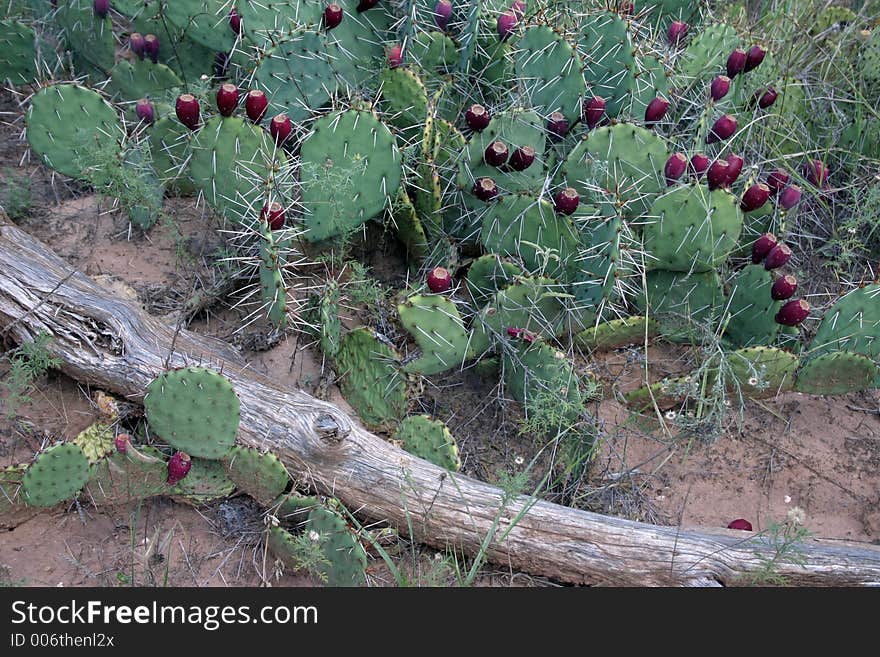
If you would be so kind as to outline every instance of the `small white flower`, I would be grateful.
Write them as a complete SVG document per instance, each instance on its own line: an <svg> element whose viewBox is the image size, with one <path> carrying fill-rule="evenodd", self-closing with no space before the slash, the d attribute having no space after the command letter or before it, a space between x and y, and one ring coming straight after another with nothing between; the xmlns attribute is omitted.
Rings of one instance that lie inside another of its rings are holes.
<svg viewBox="0 0 880 657"><path fill-rule="evenodd" d="M665 418L670 421L675 419L677 415L677 414L674 410L670 410L665 413Z"/></svg>
<svg viewBox="0 0 880 657"><path fill-rule="evenodd" d="M202 81L206 81L208 78L209 77L205 74L203 74L200 76L200 80Z"/></svg>
<svg viewBox="0 0 880 657"><path fill-rule="evenodd" d="M785 504L789 504L790 503L792 498L791 497L790 495L785 495L784 498L784 502Z"/></svg>
<svg viewBox="0 0 880 657"><path fill-rule="evenodd" d="M727 407L733 406L731 400L727 399L726 398L723 402L723 404Z"/></svg>
<svg viewBox="0 0 880 657"><path fill-rule="evenodd" d="M439 553L435 553L434 558L436 561L440 561L442 558L442 557L441 553L437 552Z"/></svg>
<svg viewBox="0 0 880 657"><path fill-rule="evenodd" d="M513 462L517 465L522 465L524 462L524 458L521 456L516 456Z"/></svg>
<svg viewBox="0 0 880 657"><path fill-rule="evenodd" d="M858 230L854 227L852 227L848 229L848 233L851 235L855 235L857 231Z"/></svg>
<svg viewBox="0 0 880 657"><path fill-rule="evenodd" d="M748 384L751 386L756 386L758 382L758 379L755 377L751 377L750 379L749 377Z"/></svg>
<svg viewBox="0 0 880 657"><path fill-rule="evenodd" d="M788 510L787 516L789 521L794 524L801 525L804 523L806 515L803 509L797 506L795 506Z"/></svg>
<svg viewBox="0 0 880 657"><path fill-rule="evenodd" d="M318 542L320 539L320 534L316 531L311 529L308 533L308 537L310 541L314 542Z"/></svg>
<svg viewBox="0 0 880 657"><path fill-rule="evenodd" d="M268 514L265 518L265 523L268 525L275 526L275 527L279 526L280 522L276 515Z"/></svg>

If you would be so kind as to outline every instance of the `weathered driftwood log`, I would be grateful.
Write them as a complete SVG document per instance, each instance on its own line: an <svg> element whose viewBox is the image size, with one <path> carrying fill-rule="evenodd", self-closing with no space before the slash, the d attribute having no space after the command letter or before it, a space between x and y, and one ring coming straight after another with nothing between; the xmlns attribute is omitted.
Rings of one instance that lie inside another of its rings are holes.
<svg viewBox="0 0 880 657"><path fill-rule="evenodd" d="M0 332L18 341L30 340L42 330L54 337L50 351L63 362L62 370L74 378L139 401L148 383L167 366L200 363L220 369L231 380L241 400L241 442L271 449L283 460L293 476L339 498L363 520L384 521L427 544L476 554L488 537L487 557L496 564L572 583L631 585L731 585L741 583L776 553L766 538L725 530L710 531L643 524L519 497L504 503L504 492L491 485L446 471L410 455L360 427L340 409L297 390L283 390L267 378L249 370L241 355L227 344L167 326L75 270L40 243L16 227L0 223ZM797 585L880 585L880 548L857 543L809 541L801 545L803 563L798 565L783 557L775 565L775 572Z"/></svg>

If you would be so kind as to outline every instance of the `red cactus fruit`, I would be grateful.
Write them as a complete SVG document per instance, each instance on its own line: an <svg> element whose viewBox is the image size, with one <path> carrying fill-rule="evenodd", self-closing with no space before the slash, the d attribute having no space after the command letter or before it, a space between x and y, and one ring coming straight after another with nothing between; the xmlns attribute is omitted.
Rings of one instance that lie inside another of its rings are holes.
<svg viewBox="0 0 880 657"><path fill-rule="evenodd" d="M401 45L394 45L388 50L387 59L389 68L394 69L400 67L403 62L403 53Z"/></svg>
<svg viewBox="0 0 880 657"><path fill-rule="evenodd" d="M518 23L518 19L516 13L512 9L499 14L497 21L497 31L499 38L502 42L507 41L513 33Z"/></svg>
<svg viewBox="0 0 880 657"><path fill-rule="evenodd" d="M489 166L500 167L502 166L508 161L509 153L507 146L500 140L496 140L489 144L484 153L484 160Z"/></svg>
<svg viewBox="0 0 880 657"><path fill-rule="evenodd" d="M225 117L232 116L238 104L239 92L236 85L229 83L224 83L219 88L216 95L216 100L219 113Z"/></svg>
<svg viewBox="0 0 880 657"><path fill-rule="evenodd" d="M686 37L689 27L689 26L686 22L676 20L671 22L667 32L667 36L670 44L676 46Z"/></svg>
<svg viewBox="0 0 880 657"><path fill-rule="evenodd" d="M250 120L255 123L259 123L265 115L268 108L268 100L263 91L259 90L251 90L246 94L245 104L246 112Z"/></svg>
<svg viewBox="0 0 880 657"><path fill-rule="evenodd" d="M767 52L761 45L754 45L749 50L747 54L743 70L743 72L748 72L758 67L763 61Z"/></svg>
<svg viewBox="0 0 880 657"><path fill-rule="evenodd" d="M199 124L200 112L200 108L198 100L191 94L186 93L179 96L176 101L176 114L181 123L191 130L196 130Z"/></svg>
<svg viewBox="0 0 880 657"><path fill-rule="evenodd" d="M672 185L675 181L679 180L684 173L688 165L687 157L683 153L677 152L671 155L667 160L664 170L667 186Z"/></svg>
<svg viewBox="0 0 880 657"><path fill-rule="evenodd" d="M443 293L451 289L453 281L451 274L446 268L438 266L429 271L426 280L429 289L434 293Z"/></svg>
<svg viewBox="0 0 880 657"><path fill-rule="evenodd" d="M490 124L491 117L487 109L483 106L479 104L472 104L465 113L465 119L468 126L473 130L479 132L486 128Z"/></svg>
<svg viewBox="0 0 880 657"><path fill-rule="evenodd" d="M733 115L725 114L716 120L709 132L706 139L707 144L710 144L728 139L736 132L738 125L737 119Z"/></svg>
<svg viewBox="0 0 880 657"><path fill-rule="evenodd" d="M690 173L697 179L703 176L709 168L709 159L706 155L698 153L692 156L690 162Z"/></svg>
<svg viewBox="0 0 880 657"><path fill-rule="evenodd" d="M770 190L766 184L762 183L755 183L748 188L743 195L740 206L744 212L751 212L763 206L769 198Z"/></svg>
<svg viewBox="0 0 880 657"><path fill-rule="evenodd" d="M788 301L778 312L775 317L775 321L780 324L787 326L796 326L803 322L809 315L811 309L809 303L802 299Z"/></svg>
<svg viewBox="0 0 880 657"><path fill-rule="evenodd" d="M576 190L570 187L566 187L554 195L554 207L557 213L568 215L573 214L578 208L580 199Z"/></svg>
<svg viewBox="0 0 880 657"><path fill-rule="evenodd" d="M742 48L735 48L730 54L727 60L726 65L727 76L733 78L744 70L747 58L747 54Z"/></svg>
<svg viewBox="0 0 880 657"><path fill-rule="evenodd" d="M94 14L98 17L102 19L106 18L109 14L110 4L109 0L94 0L93 6Z"/></svg>
<svg viewBox="0 0 880 657"><path fill-rule="evenodd" d="M272 230L279 230L284 226L286 218L284 209L282 205L276 201L264 205L261 211L261 220L265 220Z"/></svg>
<svg viewBox="0 0 880 657"><path fill-rule="evenodd" d="M768 252L764 259L764 266L766 270L776 269L783 266L788 262L792 255L791 249L785 244L780 242Z"/></svg>
<svg viewBox="0 0 880 657"><path fill-rule="evenodd" d="M522 146L515 149L508 161L508 166L515 171L523 171L533 164L535 157L535 149L529 146Z"/></svg>
<svg viewBox="0 0 880 657"><path fill-rule="evenodd" d="M379 0L360 0L360 1L356 9L359 13L370 9L377 5Z"/></svg>
<svg viewBox="0 0 880 657"><path fill-rule="evenodd" d="M651 124L660 121L665 115L669 106L669 102L661 97L655 97L647 106L644 119L646 123Z"/></svg>
<svg viewBox="0 0 880 657"><path fill-rule="evenodd" d="M151 124L155 122L155 111L153 105L149 100L144 98L137 101L135 111L136 115L138 119L148 124Z"/></svg>
<svg viewBox="0 0 880 657"><path fill-rule="evenodd" d="M569 123L564 114L558 111L551 113L547 123L547 130L551 137L555 139L562 139L568 132L570 127Z"/></svg>
<svg viewBox="0 0 880 657"><path fill-rule="evenodd" d="M114 441L114 445L118 453L125 454L130 443L130 435L124 433L116 436Z"/></svg>
<svg viewBox="0 0 880 657"><path fill-rule="evenodd" d="M282 113L275 116L270 123L270 133L278 147L287 141L292 131L292 124L290 119L286 114Z"/></svg>
<svg viewBox="0 0 880 657"><path fill-rule="evenodd" d="M802 194L801 188L796 185L792 185L783 190L779 197L779 205L785 210L789 210L796 206L800 202Z"/></svg>
<svg viewBox="0 0 880 657"><path fill-rule="evenodd" d="M730 154L725 157L728 163L728 170L727 179L725 185L728 186L732 185L738 178L742 170L744 164L744 160L741 156L734 154Z"/></svg>
<svg viewBox="0 0 880 657"><path fill-rule="evenodd" d="M172 456L168 463L167 469L168 473L166 482L170 485L175 485L186 477L191 467L191 458L187 453L179 451Z"/></svg>
<svg viewBox="0 0 880 657"><path fill-rule="evenodd" d="M507 335L512 338L518 338L523 331L523 329L515 327L509 326L506 330Z"/></svg>
<svg viewBox="0 0 880 657"><path fill-rule="evenodd" d="M777 169L769 174L766 180L766 183L773 194L778 195L785 187L788 183L790 178L789 173L782 169Z"/></svg>
<svg viewBox="0 0 880 657"><path fill-rule="evenodd" d="M723 187L727 181L729 165L727 161L719 158L712 163L707 172L708 189L713 190Z"/></svg>
<svg viewBox="0 0 880 657"><path fill-rule="evenodd" d="M739 518L741 519L736 519L730 522L727 527L729 529L736 530L749 531L749 532L753 531L752 524L747 520Z"/></svg>
<svg viewBox="0 0 880 657"><path fill-rule="evenodd" d="M433 13L436 26L441 31L445 31L451 18L453 7L451 0L438 0L434 7Z"/></svg>
<svg viewBox="0 0 880 657"><path fill-rule="evenodd" d="M157 63L160 49L160 42L158 37L153 34L148 34L144 36L145 55L150 58L153 63Z"/></svg>
<svg viewBox="0 0 880 657"><path fill-rule="evenodd" d="M495 198L499 192L497 185L491 178L485 177L477 180L474 185L473 192L476 197L483 201L489 201Z"/></svg>
<svg viewBox="0 0 880 657"><path fill-rule="evenodd" d="M766 109L772 106L777 101L778 93L774 87L770 86L765 89L757 90L753 96L753 103L756 102L760 109Z"/></svg>
<svg viewBox="0 0 880 657"><path fill-rule="evenodd" d="M230 28L233 33L237 35L241 35L242 31L242 24L241 17L238 13L235 7L230 9L228 16L228 23Z"/></svg>
<svg viewBox="0 0 880 657"><path fill-rule="evenodd" d="M143 59L145 55L145 50L146 46L144 36L139 33L135 32L129 35L129 45L131 50L139 59Z"/></svg>
<svg viewBox="0 0 880 657"><path fill-rule="evenodd" d="M606 102L602 97L595 96L583 102L582 109L582 117L589 129L595 128L602 120L605 113L606 106Z"/></svg>
<svg viewBox="0 0 880 657"><path fill-rule="evenodd" d="M821 188L827 180L829 176L829 170L821 160L816 159L808 162L805 168L805 176L808 181L815 186Z"/></svg>
<svg viewBox="0 0 880 657"><path fill-rule="evenodd" d="M728 76L722 75L718 75L712 82L710 86L710 94L713 100L717 102L723 98L728 94L731 84L731 80Z"/></svg>
<svg viewBox="0 0 880 657"><path fill-rule="evenodd" d="M771 233L764 233L753 243L752 250L752 263L756 264L762 261L772 249L776 247L778 243L777 237Z"/></svg>
<svg viewBox="0 0 880 657"><path fill-rule="evenodd" d="M798 282L795 276L791 275L786 275L776 279L771 287L771 297L775 300L779 301L789 299L795 293L798 288Z"/></svg>
<svg viewBox="0 0 880 657"><path fill-rule="evenodd" d="M326 30L331 30L338 26L343 19L344 11L342 7L334 2L327 5L323 13L323 23Z"/></svg>

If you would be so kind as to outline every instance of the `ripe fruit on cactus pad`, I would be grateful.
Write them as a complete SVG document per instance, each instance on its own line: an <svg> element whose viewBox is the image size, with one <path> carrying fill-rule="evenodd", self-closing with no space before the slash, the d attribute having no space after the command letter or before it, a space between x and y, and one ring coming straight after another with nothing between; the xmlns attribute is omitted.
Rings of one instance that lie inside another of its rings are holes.
<svg viewBox="0 0 880 657"><path fill-rule="evenodd" d="M174 485L184 479L189 472L192 464L190 456L186 452L177 451L168 462L168 471L167 484Z"/></svg>
<svg viewBox="0 0 880 657"><path fill-rule="evenodd" d="M554 207L557 213L567 215L571 215L577 210L580 199L576 190L570 187L566 187L554 196Z"/></svg>
<svg viewBox="0 0 880 657"><path fill-rule="evenodd" d="M692 156L690 162L690 172L697 180L705 174L709 167L709 157L699 153Z"/></svg>
<svg viewBox="0 0 880 657"><path fill-rule="evenodd" d="M762 261L768 254L771 250L777 246L778 240L774 234L770 233L763 233L754 243L752 249L752 263L756 264Z"/></svg>
<svg viewBox="0 0 880 657"><path fill-rule="evenodd" d="M533 164L535 157L535 149L529 146L523 146L516 149L511 156L507 164L515 171L523 171Z"/></svg>
<svg viewBox="0 0 880 657"><path fill-rule="evenodd" d="M664 170L667 186L671 185L681 177L687 167L688 161L685 155L679 152L671 155L666 162Z"/></svg>
<svg viewBox="0 0 880 657"><path fill-rule="evenodd" d="M647 106L644 119L646 123L654 123L660 121L665 115L669 106L669 102L661 97L655 97Z"/></svg>
<svg viewBox="0 0 880 657"><path fill-rule="evenodd" d="M785 187L788 183L790 176L784 169L777 169L768 175L766 183L773 194L779 194Z"/></svg>
<svg viewBox="0 0 880 657"><path fill-rule="evenodd" d="M729 91L731 83L731 79L721 74L714 79L710 86L710 95L714 101L718 101L725 97Z"/></svg>
<svg viewBox="0 0 880 657"><path fill-rule="evenodd" d="M563 137L567 134L570 126L568 121L561 112L552 112L548 120L547 129L552 137L561 139Z"/></svg>
<svg viewBox="0 0 880 657"><path fill-rule="evenodd" d="M736 132L738 125L737 119L732 115L726 114L715 121L706 139L707 143L710 144L728 139Z"/></svg>
<svg viewBox="0 0 880 657"><path fill-rule="evenodd" d="M485 107L479 104L472 104L465 113L465 118L466 122L471 129L479 132L486 128L490 123L491 117Z"/></svg>
<svg viewBox="0 0 880 657"><path fill-rule="evenodd" d="M343 19L344 11L341 6L335 3L331 3L325 8L323 16L324 25L327 30L331 30L339 25Z"/></svg>
<svg viewBox="0 0 880 657"><path fill-rule="evenodd" d="M279 230L284 226L285 220L285 213L282 205L276 201L264 205L261 212L261 218L266 221L272 230Z"/></svg>
<svg viewBox="0 0 880 657"><path fill-rule="evenodd" d="M715 190L727 184L728 173L729 169L729 163L723 159L716 159L709 168L707 174L707 179L709 190Z"/></svg>
<svg viewBox="0 0 880 657"><path fill-rule="evenodd" d="M798 280L792 275L786 275L775 280L771 288L771 297L775 300L779 301L788 299L795 293L798 287Z"/></svg>
<svg viewBox="0 0 880 657"><path fill-rule="evenodd" d="M497 31L499 38L502 42L507 40L513 33L519 20L513 11L507 11L499 14L497 21Z"/></svg>
<svg viewBox="0 0 880 657"><path fill-rule="evenodd" d="M780 206L785 210L789 210L798 204L801 200L802 192L799 186L795 185L792 185L788 187L780 194L779 201Z"/></svg>
<svg viewBox="0 0 880 657"><path fill-rule="evenodd" d="M238 88L234 84L228 83L224 83L219 87L216 97L218 110L222 116L228 117L232 115L237 107L239 94Z"/></svg>
<svg viewBox="0 0 880 657"><path fill-rule="evenodd" d="M250 120L257 123L263 119L268 107L268 100L263 91L259 90L252 90L247 93L245 104L246 108L246 112Z"/></svg>
<svg viewBox="0 0 880 657"><path fill-rule="evenodd" d="M761 109L766 109L773 105L778 97L778 93L775 88L771 86L765 89L756 91L753 97L753 101L756 102Z"/></svg>
<svg viewBox="0 0 880 657"><path fill-rule="evenodd" d="M277 146L282 145L289 137L292 131L292 124L289 118L286 114L282 113L275 116L270 123L270 132Z"/></svg>
<svg viewBox="0 0 880 657"><path fill-rule="evenodd" d="M822 187L829 175L829 170L820 159L809 161L805 168L805 175L808 181L817 187Z"/></svg>
<svg viewBox="0 0 880 657"><path fill-rule="evenodd" d="M777 323L787 326L796 326L803 322L809 316L810 308L809 303L803 299L788 301L776 314L775 319Z"/></svg>
<svg viewBox="0 0 880 657"><path fill-rule="evenodd" d="M743 195L740 206L744 212L750 212L759 208L765 204L769 197L770 193L769 187L763 183L756 183L749 187Z"/></svg>
<svg viewBox="0 0 880 657"><path fill-rule="evenodd" d="M199 124L200 109L198 100L191 94L186 93L181 95L177 98L175 109L176 114L181 123L191 130L195 130Z"/></svg>
<svg viewBox="0 0 880 657"><path fill-rule="evenodd" d="M439 30L445 31L451 18L453 8L450 0L438 0L433 10L435 23Z"/></svg>
<svg viewBox="0 0 880 657"><path fill-rule="evenodd" d="M230 9L228 16L228 23L231 30L236 34L241 35L241 17L238 13L235 7Z"/></svg>
<svg viewBox="0 0 880 657"><path fill-rule="evenodd" d="M783 266L788 262L792 255L791 249L786 245L782 243L779 243L768 252L764 260L764 266L766 270L772 270Z"/></svg>
<svg viewBox="0 0 880 657"><path fill-rule="evenodd" d="M674 45L678 45L680 41L684 39L687 33L689 28L688 24L682 21L671 21L667 34L670 44Z"/></svg>
<svg viewBox="0 0 880 657"><path fill-rule="evenodd" d="M153 106L148 99L140 99L136 105L135 113L138 118L148 124L151 124L155 122L155 111Z"/></svg>
<svg viewBox="0 0 880 657"><path fill-rule="evenodd" d="M752 524L747 520L741 518L731 521L728 525L728 529L747 531L752 531L753 529Z"/></svg>
<svg viewBox="0 0 880 657"><path fill-rule="evenodd" d="M495 140L487 147L484 153L484 159L489 166L500 167L507 162L509 153L506 145L501 140Z"/></svg>
<svg viewBox="0 0 880 657"><path fill-rule="evenodd" d="M726 64L727 76L732 78L743 71L745 67L747 58L747 54L742 48L735 48L730 54Z"/></svg>
<svg viewBox="0 0 880 657"><path fill-rule="evenodd" d="M158 62L158 56L160 48L160 43L158 37L152 34L147 34L144 38L144 49L145 53L151 60L154 64Z"/></svg>
<svg viewBox="0 0 880 657"><path fill-rule="evenodd" d="M377 5L379 0L360 0L360 1L356 9L358 12L362 12L372 8Z"/></svg>
<svg viewBox="0 0 880 657"><path fill-rule="evenodd" d="M140 33L134 32L129 36L129 46L133 53L140 59L144 59L146 45L145 44L144 36Z"/></svg>
<svg viewBox="0 0 880 657"><path fill-rule="evenodd" d="M744 164L744 160L741 156L734 154L728 154L725 158L728 163L727 179L725 184L728 186L732 185L738 178L742 170Z"/></svg>
<svg viewBox="0 0 880 657"><path fill-rule="evenodd" d="M759 45L755 45L750 48L747 54L743 70L744 72L748 72L759 66L763 61L767 51Z"/></svg>
<svg viewBox="0 0 880 657"><path fill-rule="evenodd" d="M394 69L402 65L403 60L402 47L399 45L393 45L388 52L387 57L389 68Z"/></svg>
<svg viewBox="0 0 880 657"><path fill-rule="evenodd" d="M93 6L95 14L101 19L106 18L109 12L110 4L109 0L94 0Z"/></svg>
<svg viewBox="0 0 880 657"><path fill-rule="evenodd" d="M442 267L436 267L427 274L427 284L430 290L434 293L442 293L448 291L452 286L452 277L449 271Z"/></svg>
<svg viewBox="0 0 880 657"><path fill-rule="evenodd" d="M593 129L599 124L605 114L606 106L606 102L602 97L594 96L587 101L585 100L582 106L582 111L583 119L586 123L589 129Z"/></svg>
<svg viewBox="0 0 880 657"><path fill-rule="evenodd" d="M494 198L498 195L498 188L495 182L491 178L485 177L477 180L474 185L473 192L476 197L483 201L488 201Z"/></svg>

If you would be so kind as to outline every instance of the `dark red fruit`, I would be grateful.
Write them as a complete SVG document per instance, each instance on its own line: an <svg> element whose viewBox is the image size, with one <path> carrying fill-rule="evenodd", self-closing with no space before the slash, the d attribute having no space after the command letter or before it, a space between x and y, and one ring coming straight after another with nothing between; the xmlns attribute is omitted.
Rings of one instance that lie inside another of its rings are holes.
<svg viewBox="0 0 880 657"><path fill-rule="evenodd" d="M705 154L697 154L693 155L690 161L690 171L693 176L698 179L705 174L709 167L709 159Z"/></svg>
<svg viewBox="0 0 880 657"><path fill-rule="evenodd" d="M514 327L510 326L512 327L507 327L506 331L508 336L512 338L518 338L523 331L523 329Z"/></svg>
<svg viewBox="0 0 880 657"><path fill-rule="evenodd" d="M129 35L129 45L132 52L140 59L144 59L146 44L142 34L136 32Z"/></svg>
<svg viewBox="0 0 880 657"><path fill-rule="evenodd" d="M785 210L789 210L796 206L800 202L802 194L801 188L796 185L792 185L783 190L779 197L779 205Z"/></svg>
<svg viewBox="0 0 880 657"><path fill-rule="evenodd" d="M487 147L484 153L484 160L489 166L499 167L503 166L508 160L509 154L507 146L501 140L496 140Z"/></svg>
<svg viewBox="0 0 880 657"><path fill-rule="evenodd" d="M753 97L753 102L756 102L761 109L766 109L773 105L778 97L778 92L771 86L762 90L756 91Z"/></svg>
<svg viewBox="0 0 880 657"><path fill-rule="evenodd" d="M471 129L478 132L486 128L490 124L491 116L485 107L479 104L472 104L465 113L465 118L466 122Z"/></svg>
<svg viewBox="0 0 880 657"><path fill-rule="evenodd" d="M535 159L535 152L533 148L529 146L523 146L517 148L510 157L508 161L509 167L515 171L522 171L531 166Z"/></svg>
<svg viewBox="0 0 880 657"><path fill-rule="evenodd" d="M367 10L377 5L379 0L360 0L360 1L356 9L359 13Z"/></svg>
<svg viewBox="0 0 880 657"><path fill-rule="evenodd" d="M235 7L230 9L228 16L228 23L230 28L235 34L239 35L242 33L241 22L241 17L238 13Z"/></svg>
<svg viewBox="0 0 880 657"><path fill-rule="evenodd" d="M743 195L740 206L744 212L751 212L763 206L770 196L770 189L765 183L755 183L748 188Z"/></svg>
<svg viewBox="0 0 880 657"><path fill-rule="evenodd" d="M666 162L664 170L667 186L672 185L675 181L679 180L686 170L688 163L687 157L682 153L678 152L671 155Z"/></svg>
<svg viewBox="0 0 880 657"><path fill-rule="evenodd" d="M388 51L387 57L389 68L394 69L402 65L403 57L402 47L399 45L393 45Z"/></svg>
<svg viewBox="0 0 880 657"><path fill-rule="evenodd" d="M497 32L500 40L503 42L510 38L516 28L518 21L517 15L513 11L509 10L499 15L497 21Z"/></svg>
<svg viewBox="0 0 880 657"><path fill-rule="evenodd" d="M292 131L292 124L290 119L286 114L282 113L274 116L270 123L270 133L278 147L286 142Z"/></svg>
<svg viewBox="0 0 880 657"><path fill-rule="evenodd" d="M485 177L477 180L474 185L473 192L476 197L483 201L490 201L498 195L499 191L495 182L491 178Z"/></svg>
<svg viewBox="0 0 880 657"><path fill-rule="evenodd" d="M339 25L343 19L344 11L342 7L336 3L327 4L323 14L323 22L326 30L331 30Z"/></svg>
<svg viewBox="0 0 880 657"><path fill-rule="evenodd" d="M744 70L747 58L747 54L742 48L735 48L730 54L726 64L727 76L733 78Z"/></svg>
<svg viewBox="0 0 880 657"><path fill-rule="evenodd" d="M150 58L153 63L157 63L160 49L160 42L158 36L151 34L144 35L145 55Z"/></svg>
<svg viewBox="0 0 880 657"><path fill-rule="evenodd" d="M805 168L805 176L810 183L821 188L828 178L829 174L829 170L820 159L809 161Z"/></svg>
<svg viewBox="0 0 880 657"><path fill-rule="evenodd" d="M734 154L730 154L725 157L728 163L728 172L725 186L730 186L737 180L742 170L744 164L744 160L741 156Z"/></svg>
<svg viewBox="0 0 880 657"><path fill-rule="evenodd" d="M729 91L731 83L731 79L727 76L719 75L712 82L710 86L710 95L714 101L718 101L725 97Z"/></svg>
<svg viewBox="0 0 880 657"><path fill-rule="evenodd" d="M577 209L579 205L579 196L576 190L570 187L566 187L554 196L554 208L559 214L569 215L573 214Z"/></svg>
<svg viewBox="0 0 880 657"><path fill-rule="evenodd" d="M272 230L278 230L283 227L286 219L283 207L280 203L274 201L264 205L261 211L261 220L266 221Z"/></svg>
<svg viewBox="0 0 880 657"><path fill-rule="evenodd" d="M784 169L777 169L769 174L766 180L766 183L773 194L779 194L785 187L788 184L790 176Z"/></svg>
<svg viewBox="0 0 880 657"><path fill-rule="evenodd" d="M708 189L713 190L723 187L727 181L729 165L727 161L723 159L716 159L711 165L707 172Z"/></svg>
<svg viewBox="0 0 880 657"><path fill-rule="evenodd" d="M736 132L738 125L737 119L733 115L725 114L715 121L706 139L708 145L709 144L728 139Z"/></svg>
<svg viewBox="0 0 880 657"><path fill-rule="evenodd" d="M127 451L128 446L130 442L130 435L124 433L116 436L114 441L114 445L118 453L125 454Z"/></svg>
<svg viewBox="0 0 880 657"><path fill-rule="evenodd" d="M563 138L569 132L569 123L565 116L559 111L551 113L547 123L547 128L548 132L552 138L559 139Z"/></svg>
<svg viewBox="0 0 880 657"><path fill-rule="evenodd" d="M191 467L191 460L189 455L184 452L179 451L174 454L168 463L168 470L167 483L170 485L175 485L186 477Z"/></svg>
<svg viewBox="0 0 880 657"><path fill-rule="evenodd" d="M747 54L743 70L744 72L748 72L758 67L763 61L767 51L759 45L755 45L750 48Z"/></svg>
<svg viewBox="0 0 880 657"><path fill-rule="evenodd" d="M426 281L429 288L433 293L443 293L451 289L453 281L451 274L446 268L437 266L428 273Z"/></svg>
<svg viewBox="0 0 880 657"><path fill-rule="evenodd" d="M110 6L109 0L94 0L93 7L95 15L102 19L106 18L109 12Z"/></svg>
<svg viewBox="0 0 880 657"><path fill-rule="evenodd" d="M756 264L762 261L772 249L776 247L778 243L777 237L771 233L764 233L753 243L752 250L752 263Z"/></svg>
<svg viewBox="0 0 880 657"><path fill-rule="evenodd" d="M792 255L791 249L783 243L779 243L771 249L764 258L764 266L766 270L772 270L783 266L788 262Z"/></svg>
<svg viewBox="0 0 880 657"><path fill-rule="evenodd" d="M235 84L225 83L219 87L216 97L217 105L219 113L224 117L228 117L232 115L237 107L238 103L239 93L238 89Z"/></svg>
<svg viewBox="0 0 880 657"><path fill-rule="evenodd" d="M592 98L583 102L582 109L582 117L589 129L595 128L602 120L605 113L606 105L606 101L602 98L594 95Z"/></svg>
<svg viewBox="0 0 880 657"><path fill-rule="evenodd" d="M265 115L268 107L268 100L264 93L260 90L250 90L246 96L245 102L246 112L250 120L255 123L259 123Z"/></svg>
<svg viewBox="0 0 880 657"><path fill-rule="evenodd" d="M177 116L181 123L191 130L195 130L199 124L200 108L198 100L191 94L182 94L177 99L175 108Z"/></svg>
<svg viewBox="0 0 880 657"><path fill-rule="evenodd" d="M689 29L689 25L682 21L672 21L667 32L668 39L671 45L676 46L684 39Z"/></svg>
<svg viewBox="0 0 880 657"><path fill-rule="evenodd" d="M438 0L433 11L435 23L439 30L445 31L451 18L453 8L451 0Z"/></svg>
<svg viewBox="0 0 880 657"><path fill-rule="evenodd" d="M669 106L669 102L661 97L655 97L648 105L645 114L645 122L649 124L659 122L665 115Z"/></svg>
<svg viewBox="0 0 880 657"><path fill-rule="evenodd" d="M791 275L786 275L775 280L771 288L771 297L775 300L779 301L789 299L796 291L798 287L798 282L795 276Z"/></svg>
<svg viewBox="0 0 880 657"><path fill-rule="evenodd" d="M811 309L809 303L802 299L787 301L777 313L775 317L775 321L780 324L787 326L796 326L803 322L809 315Z"/></svg>
<svg viewBox="0 0 880 657"><path fill-rule="evenodd" d="M155 119L155 111L151 102L147 99L140 99L136 105L135 111L137 118L148 124L154 123Z"/></svg>
<svg viewBox="0 0 880 657"><path fill-rule="evenodd" d="M729 529L747 531L754 531L750 522L744 519L736 519L729 523L727 527Z"/></svg>

